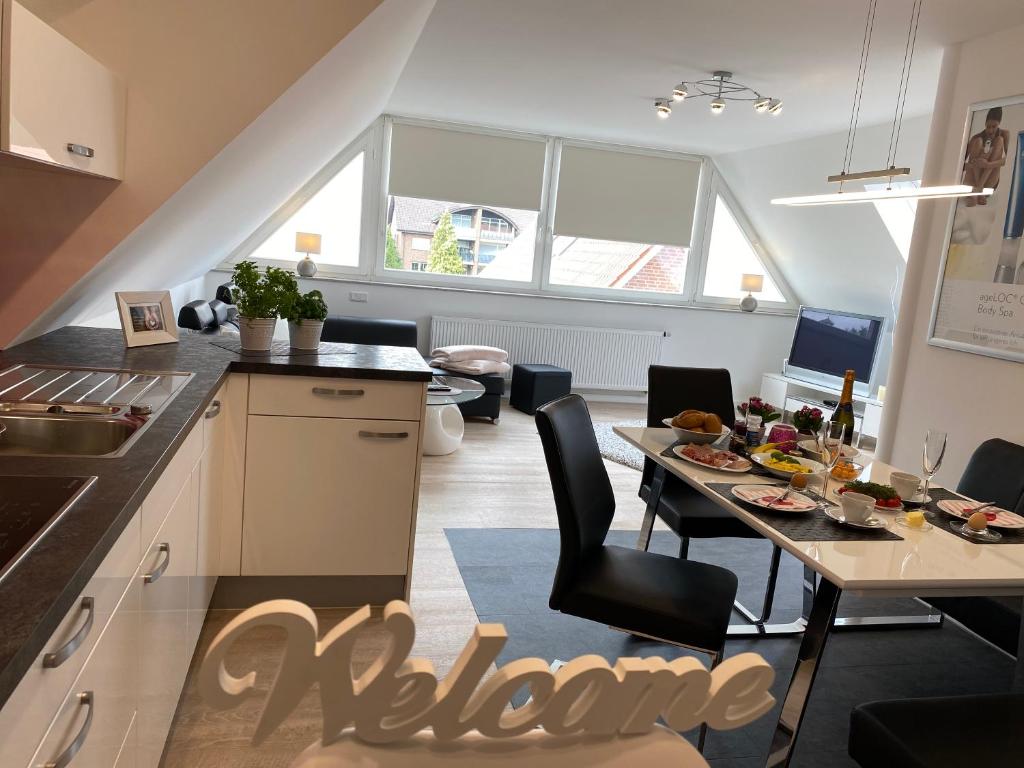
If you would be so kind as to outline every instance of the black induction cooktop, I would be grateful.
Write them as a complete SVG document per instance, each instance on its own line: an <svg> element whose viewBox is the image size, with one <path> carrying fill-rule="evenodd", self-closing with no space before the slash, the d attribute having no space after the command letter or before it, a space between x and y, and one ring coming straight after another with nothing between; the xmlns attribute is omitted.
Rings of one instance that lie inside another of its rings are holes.
<svg viewBox="0 0 1024 768"><path fill-rule="evenodd" d="M52 477L0 475L0 581L23 558L36 543L80 497L95 481L97 477Z"/></svg>

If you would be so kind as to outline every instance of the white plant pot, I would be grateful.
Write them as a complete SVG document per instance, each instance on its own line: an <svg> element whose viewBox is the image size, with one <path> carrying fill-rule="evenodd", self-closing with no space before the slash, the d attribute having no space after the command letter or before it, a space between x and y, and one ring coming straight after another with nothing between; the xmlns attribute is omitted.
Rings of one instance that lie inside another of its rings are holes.
<svg viewBox="0 0 1024 768"><path fill-rule="evenodd" d="M319 344L324 321L305 319L299 322L289 322L289 335L290 347L305 350L316 350Z"/></svg>
<svg viewBox="0 0 1024 768"><path fill-rule="evenodd" d="M243 350L265 352L270 350L277 321L277 318L253 318L239 317L240 344Z"/></svg>

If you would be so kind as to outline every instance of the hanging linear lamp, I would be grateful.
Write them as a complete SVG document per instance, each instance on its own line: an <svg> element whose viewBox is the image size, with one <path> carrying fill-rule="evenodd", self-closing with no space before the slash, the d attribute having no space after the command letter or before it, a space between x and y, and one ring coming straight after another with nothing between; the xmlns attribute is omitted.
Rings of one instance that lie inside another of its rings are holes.
<svg viewBox="0 0 1024 768"><path fill-rule="evenodd" d="M976 189L967 184L960 184L906 188L893 188L892 182L895 177L910 175L910 167L896 167L895 160L899 142L913 56L923 0L914 0L904 59L885 168L870 171L850 172L850 164L852 159L878 0L869 0L862 50L841 174L829 175L826 181L839 184L839 191L831 193L771 199L771 204L797 206L811 206L869 202L891 199L947 198L992 195L993 188ZM843 185L848 182L882 178L889 182L884 190L848 192L843 190Z"/></svg>

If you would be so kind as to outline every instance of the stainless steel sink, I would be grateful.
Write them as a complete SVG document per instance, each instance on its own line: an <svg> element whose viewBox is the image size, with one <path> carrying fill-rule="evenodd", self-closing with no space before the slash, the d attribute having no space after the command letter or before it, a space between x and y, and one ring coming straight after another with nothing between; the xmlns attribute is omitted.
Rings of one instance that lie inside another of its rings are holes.
<svg viewBox="0 0 1024 768"><path fill-rule="evenodd" d="M182 388L192 374L184 373L20 365L0 372L0 455L75 456L115 458L123 455Z"/></svg>

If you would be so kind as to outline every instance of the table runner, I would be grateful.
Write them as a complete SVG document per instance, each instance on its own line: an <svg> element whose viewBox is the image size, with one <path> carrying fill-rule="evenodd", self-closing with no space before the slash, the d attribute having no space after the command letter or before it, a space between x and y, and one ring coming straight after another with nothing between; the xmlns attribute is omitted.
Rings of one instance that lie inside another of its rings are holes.
<svg viewBox="0 0 1024 768"><path fill-rule="evenodd" d="M852 528L838 523L825 516L821 511L805 514L773 512L742 501L733 496L731 491L734 486L750 484L746 482L707 483L706 486L725 498L737 504L793 541L896 541L904 538L890 530L871 530ZM821 497L817 494L804 490L802 493L820 501ZM825 502L832 507L838 506L830 502Z"/></svg>
<svg viewBox="0 0 1024 768"><path fill-rule="evenodd" d="M921 508L925 514L925 518L936 528L975 544L983 545L1024 544L1024 530L996 529L1003 537L997 541L982 541L954 530L949 526L949 522L963 519L943 511L937 507L936 501L952 499L964 499L965 497L943 488L929 488L929 494L934 500L925 507Z"/></svg>

